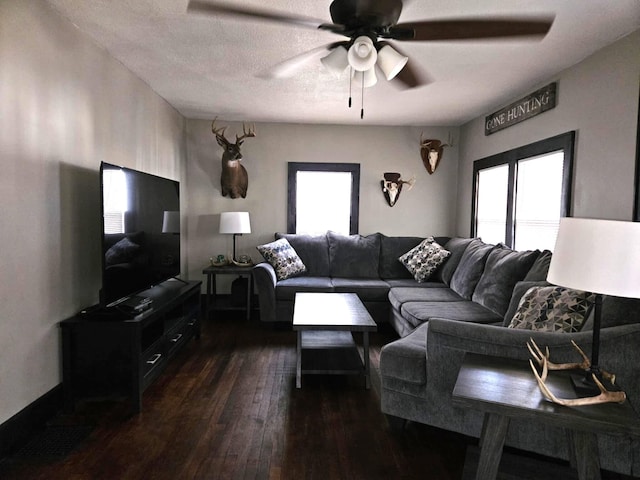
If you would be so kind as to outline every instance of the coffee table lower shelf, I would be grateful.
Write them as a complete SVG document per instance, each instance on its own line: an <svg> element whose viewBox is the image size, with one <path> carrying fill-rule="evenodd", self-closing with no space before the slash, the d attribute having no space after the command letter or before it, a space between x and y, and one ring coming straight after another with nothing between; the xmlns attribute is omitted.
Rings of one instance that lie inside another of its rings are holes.
<svg viewBox="0 0 640 480"><path fill-rule="evenodd" d="M346 375L352 374L361 375L366 375L364 363L358 351L356 344L350 331L337 331L307 330L298 332L298 365L296 379L296 387L301 388L301 374Z"/></svg>

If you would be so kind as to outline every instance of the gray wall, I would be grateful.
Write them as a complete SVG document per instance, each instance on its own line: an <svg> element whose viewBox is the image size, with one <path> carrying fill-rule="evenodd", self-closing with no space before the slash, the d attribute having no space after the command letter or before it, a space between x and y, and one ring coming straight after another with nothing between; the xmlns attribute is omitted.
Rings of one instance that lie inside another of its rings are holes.
<svg viewBox="0 0 640 480"><path fill-rule="evenodd" d="M282 124L256 124L257 137L246 139L242 147L244 165L250 178L247 199L231 199L220 195L220 180L222 148L217 144L209 121L187 120L188 153L187 180L190 209L188 213L188 240L189 272L192 277L199 275L211 255L231 253L231 236L217 234L219 214L224 211L250 211L252 233L237 238L237 254L248 253L255 261L261 258L254 246L273 240L274 231L286 232L287 208L287 162L336 162L359 163L361 167L359 232L364 235L380 231L387 235L448 235L454 231L457 173L457 129L437 128L331 126ZM437 138L445 141L450 132L454 138L454 147L446 148L440 165L433 175L429 175L421 162L419 141L422 131L426 138ZM405 180L416 177L416 182L411 191L405 188L394 207L388 207L379 184L384 172L400 172ZM227 138L234 139L234 134L242 132L242 124L231 123L227 129ZM224 120L219 119L216 125L228 125Z"/></svg>
<svg viewBox="0 0 640 480"><path fill-rule="evenodd" d="M100 284L100 215L98 167L102 160L177 179L185 162L184 119L170 106L114 59L40 1L0 1L0 160L2 167L0 185L0 326L0 424L61 382L61 361L58 322L97 301Z"/></svg>
<svg viewBox="0 0 640 480"><path fill-rule="evenodd" d="M472 161L572 130L577 130L574 172L572 216L618 220L631 220L633 212L636 145L640 72L640 30L587 58L583 61L551 78L522 92L523 96L552 81L558 82L558 99L556 108L489 136L484 135L484 116L475 119L461 127L460 158L457 211L457 234L469 236L471 217ZM503 106L497 105L493 112Z"/></svg>

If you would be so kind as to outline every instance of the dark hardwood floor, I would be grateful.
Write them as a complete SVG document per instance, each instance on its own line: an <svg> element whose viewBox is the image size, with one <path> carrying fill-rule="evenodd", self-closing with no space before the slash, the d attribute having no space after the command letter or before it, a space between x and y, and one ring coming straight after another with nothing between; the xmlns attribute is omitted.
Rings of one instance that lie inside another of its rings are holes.
<svg viewBox="0 0 640 480"><path fill-rule="evenodd" d="M53 418L50 426L92 426L91 432L67 456L17 455L0 462L0 479L371 479L462 479L466 447L477 442L466 437L413 423L400 430L390 428L379 408L379 376L374 372L371 390L365 390L362 378L337 376L304 376L302 390L295 389L295 333L289 330L274 330L255 321L247 322L238 315L203 321L202 337L190 343L169 365L163 374L144 394L142 413L131 416L128 402L108 399L79 402L74 413ZM372 367L377 371L380 347L396 337L390 328L383 328L371 337Z"/></svg>

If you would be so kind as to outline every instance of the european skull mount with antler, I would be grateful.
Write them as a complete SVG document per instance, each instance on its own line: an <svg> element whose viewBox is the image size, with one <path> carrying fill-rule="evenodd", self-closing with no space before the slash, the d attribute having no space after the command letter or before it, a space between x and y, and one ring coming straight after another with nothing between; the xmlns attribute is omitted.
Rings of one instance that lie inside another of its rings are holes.
<svg viewBox="0 0 640 480"><path fill-rule="evenodd" d="M435 139L429 139L423 140L423 135L421 132L420 143L420 152L423 163L429 174L433 174L438 166L443 156L444 148L453 146L453 138L450 133L449 136L448 143L443 143L439 140Z"/></svg>
<svg viewBox="0 0 640 480"><path fill-rule="evenodd" d="M217 117L212 121L212 131L216 138L217 142L224 150L222 155L221 190L222 196L230 196L231 198L246 197L248 186L248 175L246 169L239 161L243 158L241 153L240 148L245 138L256 137L254 125L248 128L243 122L243 136L236 135L236 142L232 143L225 138L225 131L227 127L216 128L215 124Z"/></svg>
<svg viewBox="0 0 640 480"><path fill-rule="evenodd" d="M386 200L390 207L393 207L398 199L402 190L404 184L409 185L408 190L412 188L415 182L415 177L412 177L409 181L401 180L401 174L396 172L387 172L383 174L384 179L381 182L381 188Z"/></svg>

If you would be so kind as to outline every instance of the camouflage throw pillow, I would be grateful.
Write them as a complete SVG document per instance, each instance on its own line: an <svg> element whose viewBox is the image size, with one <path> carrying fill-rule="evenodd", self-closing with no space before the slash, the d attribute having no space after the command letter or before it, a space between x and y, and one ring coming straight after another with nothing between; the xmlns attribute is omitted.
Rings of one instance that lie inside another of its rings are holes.
<svg viewBox="0 0 640 480"><path fill-rule="evenodd" d="M595 297L593 293L575 290L557 286L531 287L522 297L515 314L508 327L513 328L554 332L579 332L591 310Z"/></svg>
<svg viewBox="0 0 640 480"><path fill-rule="evenodd" d="M273 266L278 280L282 280L299 275L306 272L306 268L302 261L288 241L284 237L268 244L262 245L256 247L262 256Z"/></svg>
<svg viewBox="0 0 640 480"><path fill-rule="evenodd" d="M450 256L450 252L446 250L436 242L433 237L428 237L417 246L407 252L398 259L411 273L416 281L420 283L427 281L440 265Z"/></svg>

